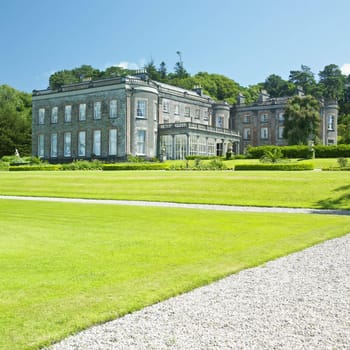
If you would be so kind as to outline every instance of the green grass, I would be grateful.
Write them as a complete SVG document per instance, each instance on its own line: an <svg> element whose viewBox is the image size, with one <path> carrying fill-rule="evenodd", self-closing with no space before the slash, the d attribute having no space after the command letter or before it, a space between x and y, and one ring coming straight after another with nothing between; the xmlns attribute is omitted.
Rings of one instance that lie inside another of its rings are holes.
<svg viewBox="0 0 350 350"><path fill-rule="evenodd" d="M350 218L343 216L284 214L235 213L163 208L146 208L103 205L0 200L0 349L34 349L94 324L106 321L233 273L334 237L348 233L350 229Z"/></svg>
<svg viewBox="0 0 350 350"><path fill-rule="evenodd" d="M117 172L85 171L69 171L65 172L0 172L0 194L13 195L69 197L161 201L169 201L189 203L206 203L236 205L288 207L333 208L350 209L350 184L348 172L319 172L315 171L295 172L260 171L123 171Z"/></svg>

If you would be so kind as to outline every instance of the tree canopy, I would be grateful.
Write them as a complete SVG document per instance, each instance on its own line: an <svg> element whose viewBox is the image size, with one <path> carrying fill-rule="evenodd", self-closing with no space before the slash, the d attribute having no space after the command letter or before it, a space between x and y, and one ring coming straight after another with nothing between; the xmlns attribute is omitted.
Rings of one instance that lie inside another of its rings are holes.
<svg viewBox="0 0 350 350"><path fill-rule="evenodd" d="M31 95L26 93L17 91L17 90L6 85L0 85L0 158L5 155L15 154L15 150L17 149L21 155L27 155L31 154L31 103L32 105Z"/></svg>
<svg viewBox="0 0 350 350"><path fill-rule="evenodd" d="M320 102L314 97L310 95L305 96L295 96L288 101L286 109L284 113L284 128L283 137L287 139L289 145L302 144L308 144L309 139L317 142L316 138L318 134L318 130L320 123Z"/></svg>

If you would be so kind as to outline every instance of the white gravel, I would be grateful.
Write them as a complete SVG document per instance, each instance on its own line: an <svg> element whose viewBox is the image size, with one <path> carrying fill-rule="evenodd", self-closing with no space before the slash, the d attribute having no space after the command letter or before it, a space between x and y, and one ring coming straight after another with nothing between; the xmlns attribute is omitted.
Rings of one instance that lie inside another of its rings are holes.
<svg viewBox="0 0 350 350"><path fill-rule="evenodd" d="M350 235L324 243L294 254L267 263L263 266L246 270L219 281L185 294L154 305L105 324L94 327L68 338L48 349L53 350L154 349L293 349L321 350L326 349L350 349Z"/></svg>

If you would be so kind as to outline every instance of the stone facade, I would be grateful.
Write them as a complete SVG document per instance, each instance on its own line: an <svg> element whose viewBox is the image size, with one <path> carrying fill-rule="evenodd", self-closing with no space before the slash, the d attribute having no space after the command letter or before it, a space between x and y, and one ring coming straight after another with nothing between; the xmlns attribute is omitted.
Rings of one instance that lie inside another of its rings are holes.
<svg viewBox="0 0 350 350"><path fill-rule="evenodd" d="M145 74L138 75L97 81L90 81L64 86L58 91L47 90L33 91L32 154L52 162L67 162L76 159L89 159L94 158L112 161L126 158L128 154L147 158L160 157L170 159L184 159L186 155L223 155L229 149L239 153L240 136L238 132L229 129L230 107L227 103L217 103L208 96L203 95L201 89L192 91L149 80Z"/></svg>
<svg viewBox="0 0 350 350"><path fill-rule="evenodd" d="M278 145L281 146L286 145L286 141L283 136L284 113L289 97L276 98L272 98L264 91L262 91L258 101L252 104L245 104L245 100L243 96L239 96L237 103L231 110L231 127L240 131L242 138L241 150L244 152L248 146ZM320 112L321 118L319 137L322 144L327 145L337 145L337 130L338 106L335 101L321 101L321 108ZM301 91L297 92L302 95Z"/></svg>
<svg viewBox="0 0 350 350"><path fill-rule="evenodd" d="M49 90L33 91L32 146L32 154L52 162L67 162L77 159L88 159L95 158L110 161L122 160L131 155L149 158L183 159L188 155L196 155L209 156L224 155L229 151L242 154L248 146L273 145L285 145L287 141L283 137L283 114L289 98L271 98L263 90L257 103L246 105L243 96L239 95L238 102L234 107L224 102L218 102L203 94L201 88L197 87L193 90L188 90L155 81L149 80L146 73L135 76L121 77L97 81L85 81L81 83L64 86L58 91ZM337 127L338 111L336 101L322 102L321 114L320 139L324 145L337 144Z"/></svg>

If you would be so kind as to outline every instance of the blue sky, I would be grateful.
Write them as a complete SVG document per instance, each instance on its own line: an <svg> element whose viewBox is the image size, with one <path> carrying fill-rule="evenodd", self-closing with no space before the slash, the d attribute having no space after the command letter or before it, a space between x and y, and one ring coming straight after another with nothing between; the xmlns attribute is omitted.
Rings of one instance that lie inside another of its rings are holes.
<svg viewBox="0 0 350 350"><path fill-rule="evenodd" d="M192 74L202 71L226 75L245 87L263 81L271 74L277 74L287 80L290 70L300 69L301 64L308 65L316 75L326 65L333 63L343 68L345 74L350 74L349 16L350 0L184 0L30 0L3 0L0 9L1 52L0 57L0 84L7 84L19 90L30 92L34 89L45 89L48 85L48 77L55 71L74 68L86 63L101 70L113 65L120 65L131 68L141 67L152 59L158 67L161 60L167 64L168 71L172 71L179 57L175 52L180 51L185 68Z"/></svg>

